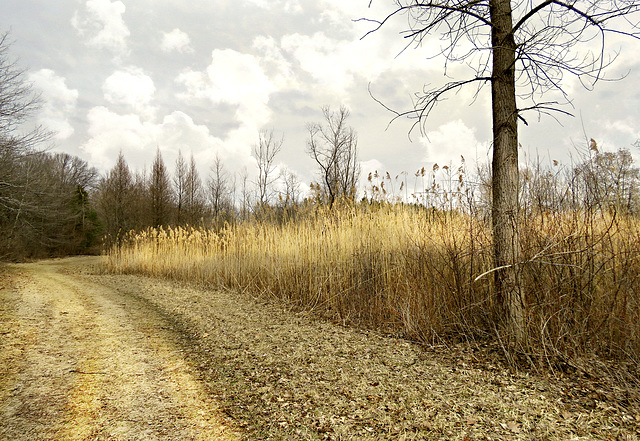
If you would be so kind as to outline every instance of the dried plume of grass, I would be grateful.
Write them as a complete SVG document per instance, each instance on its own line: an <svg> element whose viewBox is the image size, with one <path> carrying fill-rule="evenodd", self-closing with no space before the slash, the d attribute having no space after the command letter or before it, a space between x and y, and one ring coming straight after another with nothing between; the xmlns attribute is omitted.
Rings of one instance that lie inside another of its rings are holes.
<svg viewBox="0 0 640 441"><path fill-rule="evenodd" d="M216 232L212 230L173 228L131 233L125 245L108 253L108 267L115 272L135 272L260 293L282 299L299 307L316 310L348 322L380 327L424 341L467 329L471 324L478 329L484 327L482 310L488 297L486 290L471 281L476 268L486 268L490 260L484 252L488 245L485 230L473 236L468 232L468 224L473 221L465 215L437 212L415 207L379 206L345 206L330 211L322 207L316 207L294 222L282 224L264 222L239 224Z"/></svg>

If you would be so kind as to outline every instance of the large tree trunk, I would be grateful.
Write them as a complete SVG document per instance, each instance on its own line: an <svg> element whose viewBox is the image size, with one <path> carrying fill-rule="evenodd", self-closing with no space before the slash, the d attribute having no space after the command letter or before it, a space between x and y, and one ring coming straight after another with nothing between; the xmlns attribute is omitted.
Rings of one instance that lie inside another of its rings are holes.
<svg viewBox="0 0 640 441"><path fill-rule="evenodd" d="M492 214L493 232L494 264L498 269L495 274L497 318L507 332L509 340L513 343L521 343L525 338L524 323L524 305L519 276L518 264L520 257L520 250L518 236L518 157L517 112L515 88L515 64L516 46L512 31L512 13L510 0L490 0L490 9L492 24L493 65L492 77L493 143L492 181L493 197Z"/></svg>

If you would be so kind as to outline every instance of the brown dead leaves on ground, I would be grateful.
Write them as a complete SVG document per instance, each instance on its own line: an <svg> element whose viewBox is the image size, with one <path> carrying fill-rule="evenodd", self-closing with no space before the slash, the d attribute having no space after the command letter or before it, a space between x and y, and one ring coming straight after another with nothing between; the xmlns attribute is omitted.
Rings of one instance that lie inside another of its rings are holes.
<svg viewBox="0 0 640 441"><path fill-rule="evenodd" d="M546 376L509 370L499 363L490 350L478 351L465 346L427 348L369 331L344 327L244 294L193 288L155 279L133 276L100 275L101 283L116 287L147 301L172 319L191 362L196 365L224 410L244 430L246 439L292 440L489 440L506 439L589 440L594 439L637 440L640 432L640 406L635 398L607 383L578 375Z"/></svg>

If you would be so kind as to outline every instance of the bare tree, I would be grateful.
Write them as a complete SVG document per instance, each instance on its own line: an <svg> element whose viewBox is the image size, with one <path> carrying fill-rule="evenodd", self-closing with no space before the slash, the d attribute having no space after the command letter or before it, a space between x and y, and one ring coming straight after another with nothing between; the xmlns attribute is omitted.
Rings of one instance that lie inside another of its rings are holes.
<svg viewBox="0 0 640 441"><path fill-rule="evenodd" d="M228 193L231 210L235 213L233 214L238 214L238 203L237 205L238 199L238 173L233 173L229 179L229 186Z"/></svg>
<svg viewBox="0 0 640 441"><path fill-rule="evenodd" d="M7 33L0 35L0 257L11 257L15 258L70 253L84 251L91 246L97 234L96 215L89 203L89 192L95 187L97 171L80 159L66 154L53 154L44 152L42 145L51 135L39 127L31 127L28 120L39 105L38 95L32 92L31 84L24 79L26 71L19 68L9 56L10 45Z"/></svg>
<svg viewBox="0 0 640 441"><path fill-rule="evenodd" d="M199 175L194 158L192 153L190 160L189 166L186 173L185 180L184 202L185 222L189 225L194 226L202 219L205 213L205 204L202 181Z"/></svg>
<svg viewBox="0 0 640 441"><path fill-rule="evenodd" d="M84 233L81 229L81 220L84 204L76 198L78 189L83 187L70 180L63 180L57 156L42 152L17 156L12 167L12 186L2 190L10 190L1 196L2 202L2 216L0 220L2 231L0 238L0 255L13 258L32 257L77 251L83 242L79 237Z"/></svg>
<svg viewBox="0 0 640 441"><path fill-rule="evenodd" d="M186 163L179 149L175 165L175 170L173 179L175 195L176 213L176 224L181 225L184 223L184 204L186 196L186 180L188 171Z"/></svg>
<svg viewBox="0 0 640 441"><path fill-rule="evenodd" d="M540 2L501 0L396 0L396 9L381 20L362 19L375 23L372 33L396 17L405 15L410 26L403 34L410 44L419 45L430 36L440 37L441 49L438 54L445 58L445 71L449 65L457 63L471 68L471 75L467 78L448 82L434 88L425 87L412 109L406 112L395 112L397 117L406 116L416 119L415 125L421 123L447 94L468 86L475 86L478 94L485 85L490 85L492 102L493 144L492 175L492 210L496 319L502 323L512 343L521 343L525 340L524 319L525 306L519 278L520 248L518 236L519 205L518 200L518 120L525 122L523 114L527 111L568 113L558 106L558 99L568 102L562 83L565 75L576 77L590 88L603 76L603 71L616 57L606 57L605 36L613 34L622 34L637 38L640 34L637 16L640 6L638 0L544 0ZM545 96L552 96L551 101L545 101Z"/></svg>
<svg viewBox="0 0 640 441"><path fill-rule="evenodd" d="M159 147L158 148L149 179L149 184L148 188L149 194L150 210L152 217L152 227L167 226L170 222L170 218L174 200L174 196L169 175L161 155Z"/></svg>
<svg viewBox="0 0 640 441"><path fill-rule="evenodd" d="M621 149L616 152L603 152L599 151L596 141L591 138L590 143L589 157L573 170L572 182L574 187L574 192L579 198L580 205L587 210L597 209L607 211L621 211L632 213L637 211L638 192L640 191L640 170L634 166L633 158L628 150Z"/></svg>
<svg viewBox="0 0 640 441"><path fill-rule="evenodd" d="M35 220L38 216L38 211L47 211L39 204L41 193L49 189L50 184L42 180L43 175L42 158L38 152L39 144L47 138L47 134L37 127L25 132L23 130L28 119L39 106L38 96L33 92L30 84L25 79L26 71L19 68L9 55L10 46L9 37L6 32L0 36L0 257L22 252L22 240L27 234L38 240L43 237L37 229Z"/></svg>
<svg viewBox="0 0 640 441"><path fill-rule="evenodd" d="M131 173L122 153L120 151L115 165L107 174L105 178L100 182L98 190L98 206L100 217L104 225L105 232L108 238L115 243L120 243L122 236L134 227L133 222L132 192L133 184Z"/></svg>
<svg viewBox="0 0 640 441"><path fill-rule="evenodd" d="M212 176L208 179L209 199L214 220L218 224L223 221L226 215L230 214L231 208L231 195L229 185L229 179L228 174L220 157L217 153L213 164L211 167Z"/></svg>
<svg viewBox="0 0 640 441"><path fill-rule="evenodd" d="M241 183L241 187L240 192L241 194L240 209L241 220L246 221L249 217L250 211L249 211L252 204L252 193L249 187L248 171L245 166L240 173L239 176Z"/></svg>
<svg viewBox="0 0 640 441"><path fill-rule="evenodd" d="M153 225L152 213L147 209L140 209L140 207L148 208L150 205L149 179L145 168L136 171L131 173L131 186L128 197L130 210L130 229L137 230L141 230L149 227Z"/></svg>
<svg viewBox="0 0 640 441"><path fill-rule="evenodd" d="M11 45L8 32L0 35L0 143L3 148L23 152L27 152L49 138L50 134L39 127L34 128L25 132L21 131L28 119L40 106L39 96L33 92L31 84L25 80L26 71L18 67L17 63L10 58L9 53Z"/></svg>
<svg viewBox="0 0 640 441"><path fill-rule="evenodd" d="M283 206L286 208L298 205L300 201L300 181L298 175L294 172L284 167L280 174L284 188L281 197Z"/></svg>
<svg viewBox="0 0 640 441"><path fill-rule="evenodd" d="M280 152L285 138L276 139L273 130L269 131L264 130L259 133L259 140L258 144L254 146L253 153L256 159L258 167L258 177L256 182L258 191L258 202L261 208L265 207L269 204L273 191L272 187L277 178L274 174L275 168L275 156Z"/></svg>
<svg viewBox="0 0 640 441"><path fill-rule="evenodd" d="M277 211L280 221L287 221L295 218L297 213L297 208L300 203L300 196L301 192L300 188L301 184L298 175L294 172L290 170L285 166L281 170L279 183L281 187L279 191L279 205Z"/></svg>
<svg viewBox="0 0 640 441"><path fill-rule="evenodd" d="M521 177L520 192L520 209L526 216L559 210L568 202L568 192L563 178L565 171L557 161L553 161L553 167L545 166L538 157L537 162L522 169L520 173Z"/></svg>
<svg viewBox="0 0 640 441"><path fill-rule="evenodd" d="M360 174L357 150L357 136L355 131L352 127L348 126L346 121L350 114L346 107L342 106L338 112L332 112L329 106L322 107L325 124L308 124L309 138L307 145L307 151L319 166L323 189L327 194L330 208L337 199L341 198L354 199Z"/></svg>

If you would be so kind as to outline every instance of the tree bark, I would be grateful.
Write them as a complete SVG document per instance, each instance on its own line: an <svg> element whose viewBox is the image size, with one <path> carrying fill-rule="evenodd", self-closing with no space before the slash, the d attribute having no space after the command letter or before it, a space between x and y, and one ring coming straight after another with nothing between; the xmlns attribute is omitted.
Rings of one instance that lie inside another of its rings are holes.
<svg viewBox="0 0 640 441"><path fill-rule="evenodd" d="M492 67L493 167L492 189L493 193L492 212L494 258L495 268L496 306L497 320L503 324L510 341L517 344L522 343L525 337L524 322L524 303L519 278L518 263L520 259L520 249L518 237L518 161L517 110L515 86L515 68L516 46L512 30L512 13L510 0L490 0L490 12L493 25L492 31L493 63Z"/></svg>

